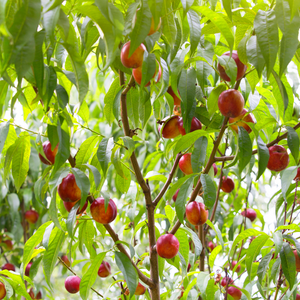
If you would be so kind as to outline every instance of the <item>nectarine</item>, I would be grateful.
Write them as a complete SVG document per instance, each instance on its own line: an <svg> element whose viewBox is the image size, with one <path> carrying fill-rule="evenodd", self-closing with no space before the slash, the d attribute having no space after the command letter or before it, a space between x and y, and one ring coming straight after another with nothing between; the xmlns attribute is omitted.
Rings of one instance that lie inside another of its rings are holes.
<svg viewBox="0 0 300 300"><path fill-rule="evenodd" d="M167 234L160 236L157 240L156 246L157 254L161 257L170 259L176 256L178 252L179 248L179 242L177 238L172 234Z"/></svg>
<svg viewBox="0 0 300 300"><path fill-rule="evenodd" d="M179 116L175 115L173 116L163 119L163 125L160 125L159 130L163 138L169 139L174 138L180 135L179 128L178 124Z"/></svg>
<svg viewBox="0 0 300 300"><path fill-rule="evenodd" d="M240 115L234 118L229 118L229 122L230 124L235 123L234 125L230 125L231 129L238 133L238 127L244 127L245 130L249 133L253 130L248 126L249 125L245 122L254 123L254 120L251 114L246 114L248 111L245 109L243 109Z"/></svg>
<svg viewBox="0 0 300 300"><path fill-rule="evenodd" d="M288 166L289 162L289 156L286 149L283 146L279 145L274 145L269 148L269 155L270 155L267 167L269 170L278 172L283 170Z"/></svg>
<svg viewBox="0 0 300 300"><path fill-rule="evenodd" d="M223 116L228 117L234 118L239 116L241 114L244 107L244 99L241 93L238 91L234 89L228 89L230 90L226 90L221 93L218 99L218 106L220 111Z"/></svg>
<svg viewBox="0 0 300 300"><path fill-rule="evenodd" d="M229 177L226 178L224 175L222 178L222 183L221 188L224 192L229 193L234 190L235 185L233 180Z"/></svg>
<svg viewBox="0 0 300 300"><path fill-rule="evenodd" d="M200 121L195 117L194 116L191 122L191 125L190 132L192 132L196 130L202 129L202 125ZM181 116L178 121L178 125L179 131L181 135L185 135L186 133L186 132L183 126L183 119Z"/></svg>
<svg viewBox="0 0 300 300"><path fill-rule="evenodd" d="M174 101L174 105L179 106L181 104L181 100L174 92L171 86L169 86L167 90L168 93L172 96Z"/></svg>
<svg viewBox="0 0 300 300"><path fill-rule="evenodd" d="M81 191L77 185L76 182L74 174L70 173L65 177L59 185L58 188L58 193L61 199L66 202L76 202L80 200L81 198Z"/></svg>
<svg viewBox="0 0 300 300"><path fill-rule="evenodd" d="M42 144L43 148L43 149L46 159L40 154L39 155L40 160L45 164L49 165L53 165L55 161L55 157L57 153L58 149L58 144L53 150L52 152L51 147L51 143L48 141L46 141Z"/></svg>
<svg viewBox="0 0 300 300"><path fill-rule="evenodd" d="M205 209L205 205L202 203L197 202L195 201L191 201L186 207L186 216L189 222L193 225L202 225L207 221L208 215L208 210Z"/></svg>
<svg viewBox="0 0 300 300"><path fill-rule="evenodd" d="M250 209L252 208L248 208L246 209L243 211L242 211L241 215L245 217L245 216L253 222L256 219L257 215L255 211L256 210Z"/></svg>
<svg viewBox="0 0 300 300"><path fill-rule="evenodd" d="M242 296L242 292L240 290L233 286L229 286L231 287L228 287L227 293L231 296L232 296L234 300L240 300Z"/></svg>
<svg viewBox="0 0 300 300"><path fill-rule="evenodd" d="M81 280L78 276L70 276L66 278L65 283L65 287L68 292L74 294L78 292L80 288L80 284Z"/></svg>
<svg viewBox="0 0 300 300"><path fill-rule="evenodd" d="M188 175L193 173L191 161L191 153L186 153L180 158L179 163L179 167L184 174Z"/></svg>
<svg viewBox="0 0 300 300"><path fill-rule="evenodd" d="M0 300L2 300L6 295L6 289L4 284L0 281Z"/></svg>
<svg viewBox="0 0 300 300"><path fill-rule="evenodd" d="M100 198L95 199L92 204L91 203L90 209L93 219L97 222L102 224L106 224L110 223L116 218L117 214L117 209L116 205L112 199L109 199L109 203L107 208L105 212L105 199L102 197L98 197Z"/></svg>
<svg viewBox="0 0 300 300"><path fill-rule="evenodd" d="M103 278L108 277L111 273L111 267L109 263L104 261L103 261L100 266L98 270L98 276Z"/></svg>
<svg viewBox="0 0 300 300"><path fill-rule="evenodd" d="M146 48L144 44L141 44L133 53L129 58L130 44L132 42L128 41L130 42L125 43L122 48L120 58L121 56L121 61L124 66L128 68L137 68L142 66L143 60L144 51L146 51Z"/></svg>
<svg viewBox="0 0 300 300"><path fill-rule="evenodd" d="M29 210L25 212L25 216L24 216L27 222L31 224L35 224L37 221L39 217L39 214L35 211L31 209L32 210Z"/></svg>

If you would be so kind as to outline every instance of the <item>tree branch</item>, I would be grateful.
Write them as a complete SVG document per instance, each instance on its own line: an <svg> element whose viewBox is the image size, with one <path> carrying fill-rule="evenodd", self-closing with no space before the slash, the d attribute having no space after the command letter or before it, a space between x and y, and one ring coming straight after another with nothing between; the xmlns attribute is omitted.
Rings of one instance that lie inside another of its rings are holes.
<svg viewBox="0 0 300 300"><path fill-rule="evenodd" d="M163 196L168 188L172 180L177 168L179 161L182 156L182 154L180 153L178 153L175 160L174 164L170 173L168 177L168 179L164 185L162 189L153 202L153 203L156 207L160 200Z"/></svg>

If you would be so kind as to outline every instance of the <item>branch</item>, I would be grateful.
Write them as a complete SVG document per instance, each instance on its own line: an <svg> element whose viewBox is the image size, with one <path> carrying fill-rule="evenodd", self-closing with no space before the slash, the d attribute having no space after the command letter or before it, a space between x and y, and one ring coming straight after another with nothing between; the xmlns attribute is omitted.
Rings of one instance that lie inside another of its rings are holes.
<svg viewBox="0 0 300 300"><path fill-rule="evenodd" d="M280 141L287 138L288 131L287 133L286 131L283 135L279 136L275 139L266 145L268 148L276 144ZM215 156L214 161L228 161L233 160L235 156L225 156L223 157L216 157ZM296 129L300 128L300 122L292 128L295 130L298 130ZM252 155L256 154L259 151L256 149L252 151Z"/></svg>
<svg viewBox="0 0 300 300"><path fill-rule="evenodd" d="M202 251L200 255L200 259L199 266L200 271L205 271L205 238L203 225L199 225L198 228L198 235L200 242L201 240L202 246Z"/></svg>
<svg viewBox="0 0 300 300"><path fill-rule="evenodd" d="M74 157L72 157L71 153L68 159L69 162L72 168L74 168L76 166L76 162Z"/></svg>
<svg viewBox="0 0 300 300"><path fill-rule="evenodd" d="M65 266L63 267L65 267L74 275L80 277L67 265L66 265L64 261L58 256L59 261ZM90 289L96 293L98 295L103 298L104 298L103 295L102 295L97 291L93 288L91 287Z"/></svg>
<svg viewBox="0 0 300 300"><path fill-rule="evenodd" d="M129 91L131 88L132 87L135 85L135 81L133 76L132 75L127 86L124 90L123 89L122 95L126 95Z"/></svg>
<svg viewBox="0 0 300 300"><path fill-rule="evenodd" d="M174 164L170 173L168 179L164 185L162 189L153 202L154 206L157 206L160 200L163 196L168 188L172 180L177 168L179 161L182 156L182 154L180 153L178 153L175 160Z"/></svg>
<svg viewBox="0 0 300 300"><path fill-rule="evenodd" d="M142 273L135 263L133 261L130 256L127 252L123 245L120 243L116 243L120 241L117 235L109 224L103 224L106 229L116 244L117 248L124 254L129 258L132 264L137 271L139 278L146 284L151 287L154 286L152 280Z"/></svg>

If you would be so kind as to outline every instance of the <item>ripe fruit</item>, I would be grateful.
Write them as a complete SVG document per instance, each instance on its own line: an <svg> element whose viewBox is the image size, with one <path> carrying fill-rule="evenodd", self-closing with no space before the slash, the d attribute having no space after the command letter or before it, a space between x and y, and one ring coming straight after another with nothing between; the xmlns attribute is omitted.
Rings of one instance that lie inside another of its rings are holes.
<svg viewBox="0 0 300 300"><path fill-rule="evenodd" d="M296 296L296 300L300 300L300 294L297 293Z"/></svg>
<svg viewBox="0 0 300 300"><path fill-rule="evenodd" d="M58 187L58 193L60 197L63 201L70 202L76 202L80 200L81 198L81 191L77 185L76 183L75 176L71 173L64 178Z"/></svg>
<svg viewBox="0 0 300 300"><path fill-rule="evenodd" d="M247 114L245 117L245 115L248 111L245 109L243 109L240 115L234 118L229 118L229 123L237 123L233 125L230 125L231 129L238 133L238 126L243 127L249 133L253 130L245 123L248 122L254 123L254 122L253 118L251 114Z"/></svg>
<svg viewBox="0 0 300 300"><path fill-rule="evenodd" d="M297 169L297 173L294 179L294 181L299 181L300 179L300 167L298 168Z"/></svg>
<svg viewBox="0 0 300 300"><path fill-rule="evenodd" d="M231 270L233 270L237 263L237 261L233 261L230 267ZM240 271L241 267L242 266L238 265L235 271L237 273L241 272Z"/></svg>
<svg viewBox="0 0 300 300"><path fill-rule="evenodd" d="M100 266L98 271L98 275L103 278L108 277L111 273L111 267L109 263L104 261L103 261Z"/></svg>
<svg viewBox="0 0 300 300"><path fill-rule="evenodd" d="M140 283L138 283L136 290L134 294L135 295L143 295L146 291L146 287L144 286Z"/></svg>
<svg viewBox="0 0 300 300"><path fill-rule="evenodd" d="M142 65L141 67L133 69L132 72L132 74L136 82L140 85L141 85L142 77ZM160 80L161 76L161 68L160 64L158 64L159 66L157 78L156 83ZM150 85L150 81L144 86L146 87ZM155 77L157 73L156 71L152 78L156 78Z"/></svg>
<svg viewBox="0 0 300 300"><path fill-rule="evenodd" d="M13 244L11 240L5 240L2 242L6 244L5 248L8 250L12 250L13 248Z"/></svg>
<svg viewBox="0 0 300 300"><path fill-rule="evenodd" d="M6 289L4 284L0 281L0 300L2 300L6 295Z"/></svg>
<svg viewBox="0 0 300 300"><path fill-rule="evenodd" d="M80 288L80 284L81 280L78 276L70 276L66 278L65 283L65 287L68 292L74 294L78 292Z"/></svg>
<svg viewBox="0 0 300 300"><path fill-rule="evenodd" d="M37 221L39 217L39 215L36 211L32 210L29 210L25 212L25 216L24 216L27 222L31 224L35 224Z"/></svg>
<svg viewBox="0 0 300 300"><path fill-rule="evenodd" d="M236 63L237 67L237 74L236 81L242 78L244 75L247 69L247 66L242 63L239 59L238 56L237 51L232 51L232 56L231 54L232 60L233 58ZM218 63L218 68L220 75L221 78L226 81L230 81L230 79L226 73L224 68L222 67L220 63ZM230 56L230 51L226 52L221 56Z"/></svg>
<svg viewBox="0 0 300 300"><path fill-rule="evenodd" d="M255 211L253 209L249 208L247 209L246 209L243 211L242 211L241 215L245 217L245 216L251 220L252 223L255 219L256 219L257 215Z"/></svg>
<svg viewBox="0 0 300 300"><path fill-rule="evenodd" d="M186 153L180 158L179 163L179 167L184 174L188 175L193 173L191 161L191 153Z"/></svg>
<svg viewBox="0 0 300 300"><path fill-rule="evenodd" d="M172 198L175 203L179 192L179 189L178 189L175 194L174 194Z"/></svg>
<svg viewBox="0 0 300 300"><path fill-rule="evenodd" d="M244 99L241 93L238 91L234 89L228 89L230 90L223 91L220 95L218 99L218 106L220 111L223 116L228 117L234 118L239 116L241 114L244 107Z"/></svg>
<svg viewBox="0 0 300 300"><path fill-rule="evenodd" d="M289 162L289 156L286 149L282 146L278 145L274 145L269 148L269 155L270 155L267 167L269 170L278 172L283 170L288 166Z"/></svg>
<svg viewBox="0 0 300 300"><path fill-rule="evenodd" d="M229 286L231 287L228 287L227 293L232 296L234 300L240 300L242 296L242 292L240 290L233 286Z"/></svg>
<svg viewBox="0 0 300 300"><path fill-rule="evenodd" d="M156 28L155 29L155 25L153 17L152 18L151 23L151 27L149 32L148 35L148 36L151 35L157 31L158 31L161 25L161 17L158 24Z"/></svg>
<svg viewBox="0 0 300 300"><path fill-rule="evenodd" d="M215 163L213 163L214 175L215 177L217 175L218 169Z"/></svg>
<svg viewBox="0 0 300 300"><path fill-rule="evenodd" d="M64 206L68 212L70 212L72 208L73 207L75 206L77 202L67 202L63 201ZM79 215L77 214L81 214L86 210L88 203L88 201L86 201L86 202L82 208L81 211L79 207L76 214Z"/></svg>
<svg viewBox="0 0 300 300"><path fill-rule="evenodd" d="M55 161L55 157L57 153L58 149L58 144L53 150L52 152L51 147L51 143L48 141L47 141L42 144L44 153L47 159L45 159L39 152L39 157L42 162L43 163L47 165L53 165Z"/></svg>
<svg viewBox="0 0 300 300"><path fill-rule="evenodd" d="M26 267L25 270L25 275L28 276L29 276L30 272L30 267L31 269L32 262L29 262Z"/></svg>
<svg viewBox="0 0 300 300"><path fill-rule="evenodd" d="M42 299L42 295L40 291L35 295L37 296L34 295L33 288L31 288L29 292L30 297L33 299Z"/></svg>
<svg viewBox="0 0 300 300"><path fill-rule="evenodd" d="M209 247L212 252L215 247L215 245L211 240L208 244L208 248Z"/></svg>
<svg viewBox="0 0 300 300"><path fill-rule="evenodd" d="M67 255L62 255L61 258L64 263L69 267L70 267L71 263L70 264L70 260L69 260Z"/></svg>
<svg viewBox="0 0 300 300"><path fill-rule="evenodd" d="M293 252L295 257L296 265L296 271L299 272L300 272L300 258L297 252L297 250L294 250Z"/></svg>
<svg viewBox="0 0 300 300"><path fill-rule="evenodd" d="M10 263L7 263L2 266L2 270L15 271L15 266L14 265Z"/></svg>
<svg viewBox="0 0 300 300"><path fill-rule="evenodd" d="M194 116L191 122L191 127L190 132L194 132L192 131L198 130L202 128L202 125L200 121L195 117ZM183 126L183 119L181 116L178 121L178 125L179 131L181 135L185 135L186 133L186 132Z"/></svg>
<svg viewBox="0 0 300 300"><path fill-rule="evenodd" d="M171 86L169 86L167 90L168 93L173 97L174 101L174 105L179 105L181 104L181 100L174 92ZM179 90L178 93L179 95Z"/></svg>
<svg viewBox="0 0 300 300"><path fill-rule="evenodd" d="M175 116L168 117L163 120L164 122L164 123L159 129L159 130L161 133L162 137L167 139L174 138L180 135L178 124L179 116L173 115Z"/></svg>
<svg viewBox="0 0 300 300"><path fill-rule="evenodd" d="M117 208L113 200L109 198L109 202L106 212L105 209L105 201L103 197L101 197L94 200L90 207L90 209L93 219L97 222L102 224L106 224L110 223L116 218L117 212Z"/></svg>
<svg viewBox="0 0 300 300"><path fill-rule="evenodd" d="M179 242L177 238L172 234L166 234L159 237L156 244L156 248L157 252L160 257L165 258L171 259L171 258L175 257L178 252L179 248Z"/></svg>
<svg viewBox="0 0 300 300"><path fill-rule="evenodd" d="M124 66L128 68L137 68L142 66L143 60L144 50L145 52L146 48L144 44L141 44L133 53L129 58L130 45L130 41L126 43L125 43L122 48L120 58L121 56L121 61Z"/></svg>
<svg viewBox="0 0 300 300"><path fill-rule="evenodd" d="M224 277L221 282L221 284L224 288L227 284L228 281L228 285L232 284L235 282L229 277Z"/></svg>
<svg viewBox="0 0 300 300"><path fill-rule="evenodd" d="M235 185L233 180L229 177L226 178L224 175L222 178L222 183L221 188L224 192L229 193L233 190L234 190Z"/></svg>
<svg viewBox="0 0 300 300"><path fill-rule="evenodd" d="M207 221L208 215L208 210L205 209L205 205L202 203L198 203L200 202L192 201L194 202L190 202L186 207L186 216L189 222L193 225L202 225Z"/></svg>

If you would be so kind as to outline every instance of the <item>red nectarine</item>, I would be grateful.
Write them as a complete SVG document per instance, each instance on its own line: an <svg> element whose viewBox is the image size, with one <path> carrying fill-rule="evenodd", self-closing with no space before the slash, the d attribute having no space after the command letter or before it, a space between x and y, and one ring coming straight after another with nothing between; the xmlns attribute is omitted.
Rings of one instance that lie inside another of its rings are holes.
<svg viewBox="0 0 300 300"><path fill-rule="evenodd" d="M145 294L146 290L146 287L144 286L140 283L138 283L136 290L134 294L135 295L141 295Z"/></svg>
<svg viewBox="0 0 300 300"><path fill-rule="evenodd" d="M65 283L65 287L68 292L74 294L78 292L80 288L80 284L81 280L78 276L70 276L66 278Z"/></svg>
<svg viewBox="0 0 300 300"><path fill-rule="evenodd" d="M58 193L60 197L63 201L70 202L76 202L80 200L81 198L81 191L77 185L76 182L74 174L70 173L65 177L59 185L58 188Z"/></svg>
<svg viewBox="0 0 300 300"><path fill-rule="evenodd" d="M181 104L181 100L174 92L171 86L169 86L167 90L168 93L172 96L174 100L174 104L175 106L179 106ZM178 93L179 95L179 92Z"/></svg>
<svg viewBox="0 0 300 300"><path fill-rule="evenodd" d="M269 155L270 155L267 167L269 170L278 172L283 170L288 166L289 162L289 156L286 149L283 146L279 145L274 145L269 148Z"/></svg>
<svg viewBox="0 0 300 300"><path fill-rule="evenodd" d="M157 254L161 257L170 259L176 256L178 252L179 248L179 242L177 238L172 234L166 234L161 236L157 239L156 247L157 253Z"/></svg>
<svg viewBox="0 0 300 300"><path fill-rule="evenodd" d="M230 267L230 268L232 271L238 262L236 261L232 261L232 263ZM241 269L241 265L238 265L235 270L236 273L239 273Z"/></svg>
<svg viewBox="0 0 300 300"><path fill-rule="evenodd" d="M102 277L103 278L108 277L111 273L111 267L109 263L104 261L103 261L100 266L98 270L98 276Z"/></svg>
<svg viewBox="0 0 300 300"><path fill-rule="evenodd" d="M179 167L184 174L188 175L193 173L191 161L191 153L186 153L180 158L179 163Z"/></svg>
<svg viewBox="0 0 300 300"><path fill-rule="evenodd" d="M125 43L122 48L120 58L121 56L121 61L124 66L128 68L137 68L142 66L143 61L144 51L146 51L146 48L144 44L141 44L133 53L129 58L130 44L132 42L128 41L130 42Z"/></svg>
<svg viewBox="0 0 300 300"><path fill-rule="evenodd" d="M57 153L58 149L58 144L53 150L52 152L51 147L51 143L48 141L46 141L42 144L43 148L43 149L46 159L40 154L39 155L40 160L45 164L49 165L53 165L55 161L55 157Z"/></svg>
<svg viewBox="0 0 300 300"><path fill-rule="evenodd" d="M224 192L229 193L234 190L235 185L233 180L229 177L226 178L224 175L222 178L222 183L221 188Z"/></svg>
<svg viewBox="0 0 300 300"><path fill-rule="evenodd" d="M35 211L31 209L32 210L29 210L25 212L25 216L24 216L27 222L31 224L35 224L37 221L39 217L39 214Z"/></svg>
<svg viewBox="0 0 300 300"><path fill-rule="evenodd" d="M192 132L196 130L202 129L202 125L200 121L195 117L194 116L191 122L191 125L190 132ZM181 116L178 121L178 125L179 131L181 135L185 135L186 133L186 132L183 126L183 119Z"/></svg>
<svg viewBox="0 0 300 300"><path fill-rule="evenodd" d="M197 202L195 201L191 201L186 207L186 216L189 222L193 225L202 225L207 221L208 215L208 210L205 209L205 205L202 203Z"/></svg>
<svg viewBox="0 0 300 300"><path fill-rule="evenodd" d="M242 211L241 215L245 217L245 216L251 220L251 222L252 222L256 219L257 215L255 211L256 210L250 209L252 208L248 208L246 209L243 211Z"/></svg>
<svg viewBox="0 0 300 300"><path fill-rule="evenodd" d="M91 213L94 220L99 223L103 224L107 224L113 222L117 215L117 209L116 205L112 199L109 199L109 203L106 212L105 209L105 199L102 197L98 197L100 198L95 199L91 205L90 208Z"/></svg>
<svg viewBox="0 0 300 300"><path fill-rule="evenodd" d="M161 25L161 17L158 24L156 28L155 27L154 18L152 17L151 23L151 27L149 32L148 35L148 36L153 34L158 31Z"/></svg>
<svg viewBox="0 0 300 300"><path fill-rule="evenodd" d="M4 284L0 281L0 300L2 300L6 295L6 289Z"/></svg>
<svg viewBox="0 0 300 300"><path fill-rule="evenodd" d="M163 119L163 125L160 125L159 130L163 138L169 139L174 138L180 135L178 124L179 116L175 115L173 116Z"/></svg>
<svg viewBox="0 0 300 300"><path fill-rule="evenodd" d="M10 263L7 263L2 266L2 270L15 271L15 266L14 265Z"/></svg>
<svg viewBox="0 0 300 300"><path fill-rule="evenodd" d="M226 90L221 93L218 99L218 106L220 111L223 116L228 117L234 118L239 116L241 114L244 107L244 99L241 93L238 91L234 89L228 89L230 90Z"/></svg>
<svg viewBox="0 0 300 300"><path fill-rule="evenodd" d="M179 189L178 189L175 194L174 194L172 198L175 203L179 192Z"/></svg>
<svg viewBox="0 0 300 300"><path fill-rule="evenodd" d="M228 287L227 293L231 296L232 296L234 300L240 300L242 296L242 292L240 290L233 286L229 286L231 287Z"/></svg>
<svg viewBox="0 0 300 300"><path fill-rule="evenodd" d="M29 262L26 267L25 270L25 275L28 276L29 276L30 272L30 269L32 265L32 262Z"/></svg>
<svg viewBox="0 0 300 300"><path fill-rule="evenodd" d="M293 252L295 257L296 267L296 271L299 272L300 272L300 258L297 252L297 250L294 250Z"/></svg>
<svg viewBox="0 0 300 300"><path fill-rule="evenodd" d="M240 115L234 118L229 118L229 122L230 124L235 123L234 125L230 125L231 129L238 133L238 127L244 127L245 130L249 133L253 130L248 126L246 122L253 123L254 123L254 120L251 114L246 114L248 111L245 109L243 109Z"/></svg>
<svg viewBox="0 0 300 300"><path fill-rule="evenodd" d="M76 205L77 202L67 202L63 201L64 206L68 212L70 212L72 208ZM81 214L86 210L88 203L88 201L86 201L86 202L82 208L81 211L79 207L76 214L79 215L77 214Z"/></svg>

